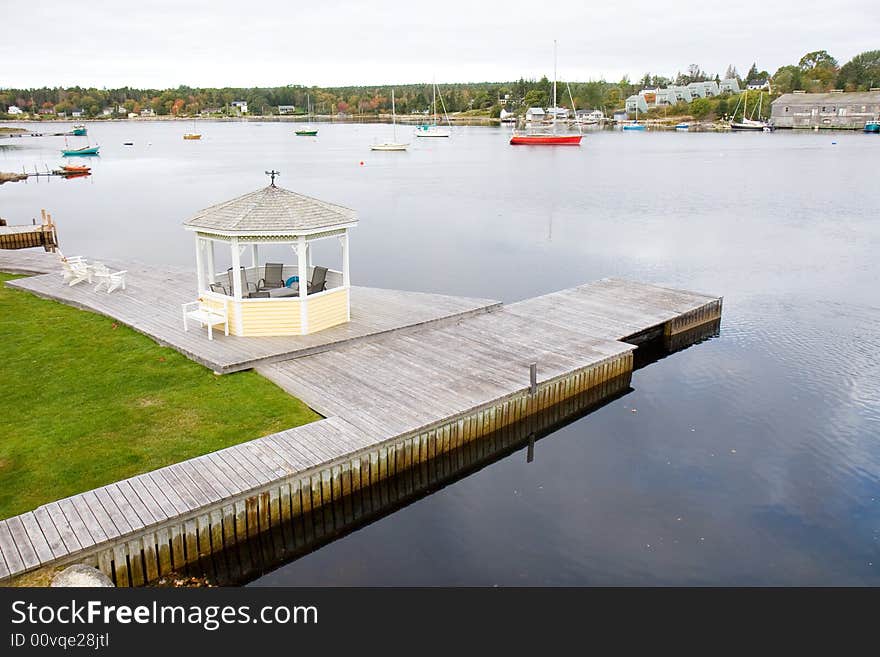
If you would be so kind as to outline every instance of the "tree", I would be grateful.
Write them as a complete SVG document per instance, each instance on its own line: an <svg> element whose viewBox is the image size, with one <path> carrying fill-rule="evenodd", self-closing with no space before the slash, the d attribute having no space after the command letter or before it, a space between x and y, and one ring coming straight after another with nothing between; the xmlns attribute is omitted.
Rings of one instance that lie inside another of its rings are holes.
<svg viewBox="0 0 880 657"><path fill-rule="evenodd" d="M746 81L749 82L760 79L757 67L754 61L748 72L746 77Z"/></svg>
<svg viewBox="0 0 880 657"><path fill-rule="evenodd" d="M545 91L538 89L531 89L525 94L524 101L524 105L528 107L546 107L548 104L548 95Z"/></svg>
<svg viewBox="0 0 880 657"><path fill-rule="evenodd" d="M696 119L701 120L707 117L712 112L712 102L706 98L697 98L691 102L689 109L691 115Z"/></svg>
<svg viewBox="0 0 880 657"><path fill-rule="evenodd" d="M854 57L841 68L837 80L837 85L851 91L860 90L864 91L874 87L880 87L880 50L873 50L864 52Z"/></svg>
<svg viewBox="0 0 880 657"><path fill-rule="evenodd" d="M807 53L803 56L799 62L800 69L805 72L820 66L824 66L837 69L838 61L830 55L826 50L820 50Z"/></svg>
<svg viewBox="0 0 880 657"><path fill-rule="evenodd" d="M779 68L772 78L772 83L774 91L781 93L790 93L795 90L803 88L802 79L802 71L798 66L790 65Z"/></svg>
<svg viewBox="0 0 880 657"><path fill-rule="evenodd" d="M725 74L724 79L738 79L739 75L735 66L731 64L727 68Z"/></svg>

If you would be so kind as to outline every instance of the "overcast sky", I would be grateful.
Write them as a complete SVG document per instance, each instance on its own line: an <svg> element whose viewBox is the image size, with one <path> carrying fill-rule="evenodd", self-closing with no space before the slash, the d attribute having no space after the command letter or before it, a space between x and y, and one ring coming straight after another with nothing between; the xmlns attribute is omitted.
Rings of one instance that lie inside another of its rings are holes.
<svg viewBox="0 0 880 657"><path fill-rule="evenodd" d="M573 80L637 78L648 72L671 75L695 62L712 75L733 64L744 74L753 61L771 73L783 64L794 63L807 51L826 49L842 63L861 51L880 48L880 9L876 0L841 0L821 4L796 0L754 3L707 0L551 3L545 0L408 2L380 0L261 1L112 0L18 2L1 0L3 26L0 41L0 87L68 86L73 85L108 87L241 86L378 84L429 81L496 81L553 74L553 39L559 40L559 78Z"/></svg>

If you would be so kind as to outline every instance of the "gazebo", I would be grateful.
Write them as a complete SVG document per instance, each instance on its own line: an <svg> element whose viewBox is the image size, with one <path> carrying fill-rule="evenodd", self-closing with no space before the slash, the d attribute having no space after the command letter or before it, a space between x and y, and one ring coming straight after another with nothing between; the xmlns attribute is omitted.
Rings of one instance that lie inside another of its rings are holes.
<svg viewBox="0 0 880 657"><path fill-rule="evenodd" d="M275 185L273 175L271 184L264 188L207 208L184 222L185 228L195 233L198 302L193 302L195 310L184 309L184 322L187 317L208 325L224 324L227 333L238 336L286 336L310 334L350 321L349 229L357 225L357 216L353 210L290 191ZM337 239L342 251L342 270L338 271L312 264L311 247L315 241ZM282 245L291 248L296 264L281 262L261 262L261 246ZM231 267L219 272L215 264L215 251L218 246L230 249Z"/></svg>

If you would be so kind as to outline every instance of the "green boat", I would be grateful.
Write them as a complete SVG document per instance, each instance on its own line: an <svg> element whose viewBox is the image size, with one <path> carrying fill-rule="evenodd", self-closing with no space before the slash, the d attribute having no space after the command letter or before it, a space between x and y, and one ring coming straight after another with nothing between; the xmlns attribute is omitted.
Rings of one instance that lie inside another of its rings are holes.
<svg viewBox="0 0 880 657"><path fill-rule="evenodd" d="M298 136L316 136L318 132L318 128L314 127L310 125L306 125L299 129L295 130L295 134ZM310 96L307 94L308 121L311 122L311 113Z"/></svg>
<svg viewBox="0 0 880 657"><path fill-rule="evenodd" d="M99 145L94 147L85 147L77 149L64 149L61 151L62 155L66 157L68 156L91 155L99 155Z"/></svg>
<svg viewBox="0 0 880 657"><path fill-rule="evenodd" d="M87 136L87 129L85 125L79 124L73 126L72 135L77 136Z"/></svg>
<svg viewBox="0 0 880 657"><path fill-rule="evenodd" d="M867 121L864 127L864 132L869 133L880 134L880 119L875 121Z"/></svg>

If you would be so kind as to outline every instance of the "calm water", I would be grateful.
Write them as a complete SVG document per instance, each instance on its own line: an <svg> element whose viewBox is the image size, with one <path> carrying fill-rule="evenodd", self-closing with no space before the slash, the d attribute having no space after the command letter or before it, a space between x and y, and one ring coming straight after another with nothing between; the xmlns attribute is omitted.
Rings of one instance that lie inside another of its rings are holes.
<svg viewBox="0 0 880 657"><path fill-rule="evenodd" d="M264 576L256 584L332 585L801 584L880 584L880 187L877 183L880 137L860 134L589 134L580 148L509 148L503 128L459 128L451 140L416 140L408 153L371 153L369 143L391 139L391 125L323 125L318 138L295 138L289 124L201 123L202 142L183 142L187 124L139 123L90 126L90 139L103 147L90 179L29 181L0 187L0 215L16 224L47 208L58 221L64 252L157 263L191 264L193 246L179 224L197 209L265 185L265 169L281 170L280 185L358 209L361 221L352 238L352 276L360 284L515 300L606 276L622 276L725 296L721 336L666 358L634 373L631 392L540 440L530 464L523 449ZM0 171L59 165L63 137L0 141ZM335 265L334 248L323 259Z"/></svg>

